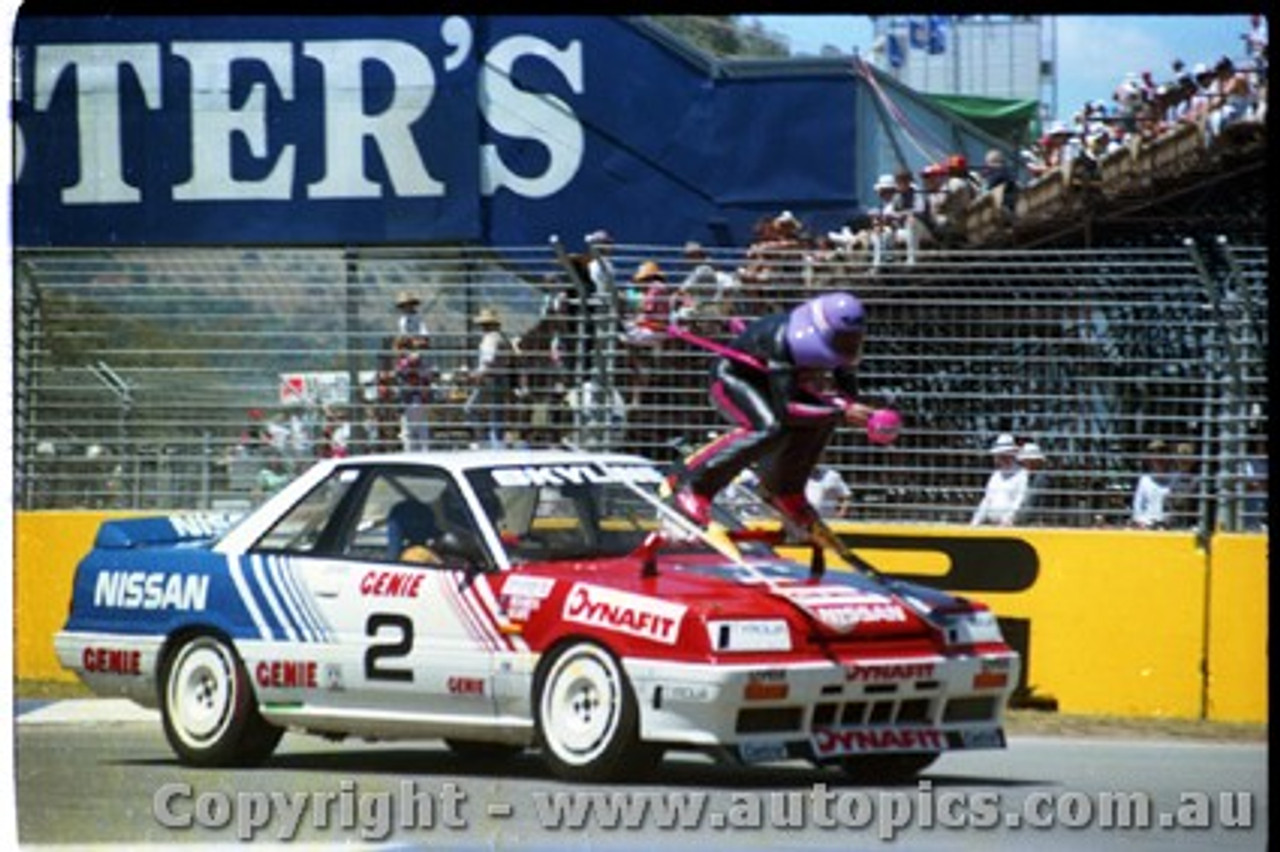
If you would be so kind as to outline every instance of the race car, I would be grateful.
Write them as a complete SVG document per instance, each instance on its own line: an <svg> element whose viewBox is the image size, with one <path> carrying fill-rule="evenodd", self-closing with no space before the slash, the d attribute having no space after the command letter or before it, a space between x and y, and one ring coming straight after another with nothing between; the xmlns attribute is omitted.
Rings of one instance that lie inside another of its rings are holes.
<svg viewBox="0 0 1280 852"><path fill-rule="evenodd" d="M96 692L159 708L167 740L182 762L195 765L251 765L268 759L286 729L336 738L441 739L460 756L493 758L537 748L558 777L582 781L636 776L657 766L666 751L694 749L745 763L801 759L838 766L860 778L887 780L913 776L948 750L1004 747L1003 713L1021 664L986 605L860 568L828 566L819 547L786 548L762 503L750 512L717 510L719 535L708 535L662 501L663 470L643 457L569 450L499 450L377 455L320 461L243 518L191 515L107 521L76 571L68 620L54 638L58 659Z"/></svg>

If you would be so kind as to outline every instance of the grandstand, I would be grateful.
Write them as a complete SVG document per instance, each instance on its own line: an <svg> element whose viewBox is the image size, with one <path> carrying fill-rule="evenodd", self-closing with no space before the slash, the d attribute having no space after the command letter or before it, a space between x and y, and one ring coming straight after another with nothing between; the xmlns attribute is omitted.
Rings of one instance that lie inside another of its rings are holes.
<svg viewBox="0 0 1280 852"><path fill-rule="evenodd" d="M1074 160L1024 182L1010 218L995 192L979 195L969 210L968 244L877 267L822 240L822 218L848 206L862 186L827 187L805 154L786 164L786 181L753 162L760 179L723 208L669 216L670 206L626 198L616 208L644 209L663 237L618 235L615 290L597 291L572 279L576 265L552 251L546 230L522 244L440 238L344 246L287 231L278 244L225 242L79 246L84 229L64 228L71 244L48 243L48 219L14 252L16 499L22 508L191 509L245 505L262 498L261 460L246 450L245 434L268 423L278 431L283 472L297 472L325 449L326 418L345 417L352 451L390 449L385 433L393 297L406 288L421 295L431 335L433 445L464 446L478 439L464 403L478 335L470 319L483 307L495 307L523 346L528 394L510 402L511 440L636 450L668 460L723 427L706 399L707 353L672 341L647 358L633 358L618 336L633 305L626 280L642 261L657 261L674 287L689 270L671 226L703 228L730 207L737 218L778 213L793 199L754 194L802 185L816 215L807 240L770 254L768 284L743 286L723 305L701 304L689 321L716 340L727 340L726 314L747 317L798 303L820 289L851 288L867 302L873 320L863 380L871 398L893 402L907 417L903 439L892 449L871 448L858 436L841 432L828 456L855 488L856 517L892 522L967 523L989 468L985 448L999 431L1035 440L1049 455L1051 488L1041 523L1075 528L1123 525L1145 445L1153 438L1193 444L1198 487L1178 524L1200 530L1258 528L1266 519L1247 499L1247 459L1268 428L1268 274L1265 122L1242 121L1211 137L1202 122L1183 122L1149 138L1136 135L1084 172ZM708 78L737 85L735 108L747 109L758 84L796 98L769 113L779 125L813 93L851 98L847 63L810 61L794 67L786 88L770 77L778 66L716 66ZM636 144L620 154L608 148L566 222L602 218L595 189L626 177L710 207L722 199L694 183L701 159L641 181L637 163L666 160ZM901 128L863 108L857 125L860 175L895 157ZM482 227L496 220L520 235L552 216L528 199L471 206L469 197L458 205ZM58 216L111 229L132 213L131 227L196 226L199 218L112 207L107 213L61 205ZM262 218L228 215L227 234L245 220L264 230L319 222L281 203ZM749 245L709 242L712 263L731 276L759 261ZM685 54L657 56L697 98L705 90ZM634 116L597 101L587 124L594 134ZM910 100L889 81L854 75L860 99L873 92ZM951 129L970 155L990 138L960 123ZM602 34L622 45L637 36L610 18ZM334 220L377 230L383 222L351 214ZM906 106L913 127L942 119ZM727 228L682 232L682 239L734 233ZM415 219L396 207L398 228ZM646 57L667 44L645 41Z"/></svg>

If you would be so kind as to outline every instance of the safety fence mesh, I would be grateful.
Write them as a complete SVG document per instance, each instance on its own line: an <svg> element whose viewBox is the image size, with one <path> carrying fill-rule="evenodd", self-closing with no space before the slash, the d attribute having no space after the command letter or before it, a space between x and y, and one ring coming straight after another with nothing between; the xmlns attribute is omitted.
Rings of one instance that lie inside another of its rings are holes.
<svg viewBox="0 0 1280 852"><path fill-rule="evenodd" d="M358 249L128 249L16 251L14 271L16 498L22 508L108 507L168 510L250 505L321 455L400 450L409 438L405 400L422 398L426 445L433 449L484 444L492 427L509 444L556 444L628 450L669 462L728 427L707 398L708 370L715 354L698 341L727 344L740 320L789 309L822 291L849 289L866 303L871 323L860 375L866 400L899 408L906 425L895 446L874 447L852 429L838 431L824 458L854 488L853 518L888 522L968 523L992 467L987 449L999 432L1037 442L1048 456L1045 491L1029 523L1074 527L1124 526L1135 482L1153 452L1181 453L1193 482L1172 525L1208 529L1253 529L1265 524L1268 312L1267 249L1216 240L1163 248L942 252L868 271L831 252L714 250L697 263L676 246L612 245L612 281L590 263L596 254L557 254L551 247ZM482 310L493 309L520 350L508 365L519 376L493 412L478 405L474 376ZM431 345L415 353L399 346L395 301L404 291L419 298ZM630 280L640 263L652 260L665 272L667 292L660 295ZM685 338L649 335L638 314L664 327L674 306ZM416 354L417 386L406 387L405 358Z"/></svg>

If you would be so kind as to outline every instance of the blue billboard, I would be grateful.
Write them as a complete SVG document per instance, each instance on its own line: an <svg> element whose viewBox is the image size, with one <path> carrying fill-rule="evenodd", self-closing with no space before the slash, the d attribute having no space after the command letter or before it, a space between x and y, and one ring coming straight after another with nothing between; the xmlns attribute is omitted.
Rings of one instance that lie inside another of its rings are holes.
<svg viewBox="0 0 1280 852"><path fill-rule="evenodd" d="M591 16L45 17L19 15L16 28L14 238L19 247L138 245L408 245L437 243L538 244L554 232L571 241L601 226L626 243L673 243L692 238L717 244L746 242L753 222L784 207L834 224L853 210L855 81L850 73L733 75L624 18Z"/></svg>

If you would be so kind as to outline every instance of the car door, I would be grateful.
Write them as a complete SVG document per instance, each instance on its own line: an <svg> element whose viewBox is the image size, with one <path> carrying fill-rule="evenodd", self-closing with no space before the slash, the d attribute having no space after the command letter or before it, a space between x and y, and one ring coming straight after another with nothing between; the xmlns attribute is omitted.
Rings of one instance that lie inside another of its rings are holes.
<svg viewBox="0 0 1280 852"><path fill-rule="evenodd" d="M481 576L486 562L463 498L448 471L414 464L337 469L333 477L351 479L343 499L331 509L331 518L314 540L294 543L285 549L291 567L329 641L316 655L323 658L312 700L338 710L393 714L488 717L493 715L492 657L502 643ZM277 544L270 531L264 538L264 551L271 552ZM306 552L298 552L298 544L308 545Z"/></svg>

